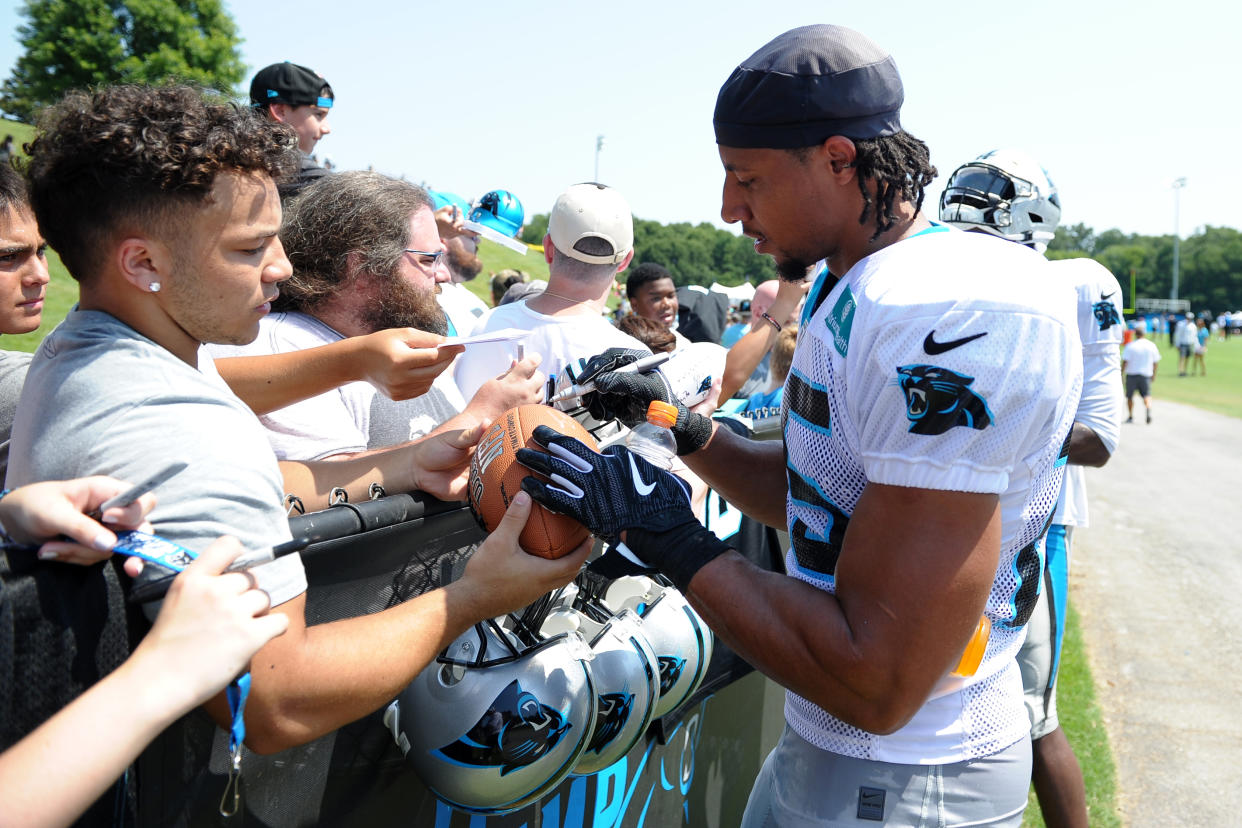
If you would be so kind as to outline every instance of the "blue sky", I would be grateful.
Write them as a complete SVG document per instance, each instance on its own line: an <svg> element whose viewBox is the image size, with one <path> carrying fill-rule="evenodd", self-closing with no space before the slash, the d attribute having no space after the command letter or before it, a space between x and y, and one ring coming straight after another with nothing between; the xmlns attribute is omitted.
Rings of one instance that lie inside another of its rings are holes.
<svg viewBox="0 0 1242 828"><path fill-rule="evenodd" d="M341 168L373 168L473 198L491 189L509 189L523 201L528 215L547 211L561 188L594 177L596 135L606 135L598 177L626 193L637 216L662 221L719 222L721 174L710 123L717 89L736 64L784 29L813 22L841 23L865 33L894 55L906 85L903 125L928 143L940 175L928 196L929 212L952 169L988 149L1013 145L1031 152L1049 171L1062 194L1063 222L1148 234L1171 233L1174 223L1173 179L1188 179L1179 199L1182 236L1205 224L1240 227L1238 146L1242 145L1242 111L1235 88L1242 71L1238 10L1223 4L1195 0L1174 4L1052 0L1031 6L1038 14L1020 14L1019 4L962 2L940 5L900 0L886 3L678 2L415 3L384 0L307 0L293 4L229 1L243 38L242 55L251 70L285 59L311 66L330 80L338 96L329 135L318 148ZM0 6L0 72L7 74L17 53L18 2Z"/></svg>

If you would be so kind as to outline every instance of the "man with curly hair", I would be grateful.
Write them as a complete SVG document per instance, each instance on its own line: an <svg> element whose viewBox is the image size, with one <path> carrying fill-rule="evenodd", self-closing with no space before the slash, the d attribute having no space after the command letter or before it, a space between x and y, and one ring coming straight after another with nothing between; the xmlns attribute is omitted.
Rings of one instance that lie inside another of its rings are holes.
<svg viewBox="0 0 1242 828"><path fill-rule="evenodd" d="M386 704L445 646L474 622L519 608L571 578L587 550L553 563L524 554L509 531L497 531L480 547L462 580L379 613L310 627L305 618L305 578L298 555L270 560L270 547L290 537L283 501L286 492L297 494L311 508L321 507L331 487L341 486L359 500L373 481L391 492L418 490L458 499L464 488L468 455L479 433L455 432L345 462L277 464L255 415L221 381L203 344L251 342L291 268L278 236L282 214L275 184L296 165L287 128L189 87L120 86L71 95L45 112L31 150L28 174L32 206L40 225L80 286L81 302L35 354L14 427L15 447L8 478L12 484L104 474L137 481L179 459L189 467L158 488L159 506L149 515L157 533L199 551L220 535L235 535L247 549L251 573L289 623L288 632L266 645L250 664L253 678L246 712L247 744L257 752L274 752L315 739ZM205 706L217 722L227 725L230 717L223 693ZM526 502L510 515L516 528L524 524Z"/></svg>

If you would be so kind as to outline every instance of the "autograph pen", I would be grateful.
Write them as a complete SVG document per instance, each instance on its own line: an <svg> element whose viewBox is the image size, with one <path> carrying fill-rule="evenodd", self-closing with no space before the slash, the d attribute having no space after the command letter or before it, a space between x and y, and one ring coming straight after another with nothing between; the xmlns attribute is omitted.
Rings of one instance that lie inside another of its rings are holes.
<svg viewBox="0 0 1242 828"><path fill-rule="evenodd" d="M669 360L672 354L665 352L659 352L643 358L615 369L617 373L645 373ZM574 397L580 397L595 391L595 384L592 380L582 385L574 384L554 395L548 402L550 404Z"/></svg>

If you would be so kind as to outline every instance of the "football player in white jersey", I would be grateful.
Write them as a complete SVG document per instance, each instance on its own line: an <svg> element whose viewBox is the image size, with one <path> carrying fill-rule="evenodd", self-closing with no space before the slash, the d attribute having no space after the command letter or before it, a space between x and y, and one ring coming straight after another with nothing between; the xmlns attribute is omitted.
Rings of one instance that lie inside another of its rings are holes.
<svg viewBox="0 0 1242 828"><path fill-rule="evenodd" d="M1083 348L1083 389L1072 433L1063 487L1046 542L1044 584L1019 657L1032 731L1033 782L1047 826L1088 826L1083 776L1075 754L1059 724L1056 709L1056 682L1066 617L1070 544L1073 528L1088 525L1084 466L1104 466L1118 444L1122 415L1119 375L1123 333L1121 289L1112 273L1089 257L1053 261L1049 277L1069 279L1078 296L1078 326ZM1059 195L1047 172L1028 154L1013 148L991 151L956 169L941 196L940 220L966 230L991 234L1045 252L1061 216Z"/></svg>
<svg viewBox="0 0 1242 828"><path fill-rule="evenodd" d="M673 432L689 466L748 516L790 532L785 574L759 569L698 524L672 478L616 446L601 455L548 429L534 432L551 453L522 449L518 458L534 470L557 475L549 485L529 476L522 484L537 500L580 521L670 578L727 644L787 689L785 730L754 784L742 825L1019 825L1029 789L1030 743L1016 654L1036 596L1041 561L1037 550L1060 489L1063 455L1080 392L1082 361L1071 290L1043 277L1046 261L1017 245L935 224L920 214L925 186L936 176L925 145L900 127L903 88L892 57L865 36L840 26L815 25L787 31L740 64L719 92L713 123L725 174L721 213L774 258L782 278L800 281L821 258L830 273L812 290L783 396L783 441L753 441L681 407ZM655 375L607 370L594 378L601 403L628 420L663 391ZM977 670L957 668L983 616L992 630Z"/></svg>

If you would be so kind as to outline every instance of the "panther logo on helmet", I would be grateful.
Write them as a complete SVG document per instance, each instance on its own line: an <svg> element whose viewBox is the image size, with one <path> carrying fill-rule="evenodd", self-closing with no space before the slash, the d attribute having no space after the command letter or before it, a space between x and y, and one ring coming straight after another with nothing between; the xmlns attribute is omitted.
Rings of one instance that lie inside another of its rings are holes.
<svg viewBox="0 0 1242 828"><path fill-rule="evenodd" d="M591 740L597 713L596 690L589 663L593 654L577 631L544 637L514 615L503 619L509 629L495 619L477 624L453 642L404 689L385 717L394 739L423 782L437 797L457 808L475 813L502 814L525 806L552 790L573 770Z"/></svg>
<svg viewBox="0 0 1242 828"><path fill-rule="evenodd" d="M440 753L450 760L464 765L499 766L502 777L516 769L529 765L553 749L571 726L561 712L539 701L535 695L523 689L515 679L504 689L474 726L459 739L439 749Z"/></svg>
<svg viewBox="0 0 1242 828"><path fill-rule="evenodd" d="M624 608L633 609L642 619L642 629L657 659L659 671L660 694L655 706L654 717L665 716L690 699L703 681L712 655L714 641L710 630L678 590L666 584L644 576L629 576L616 579L608 588L604 603L615 611Z"/></svg>

